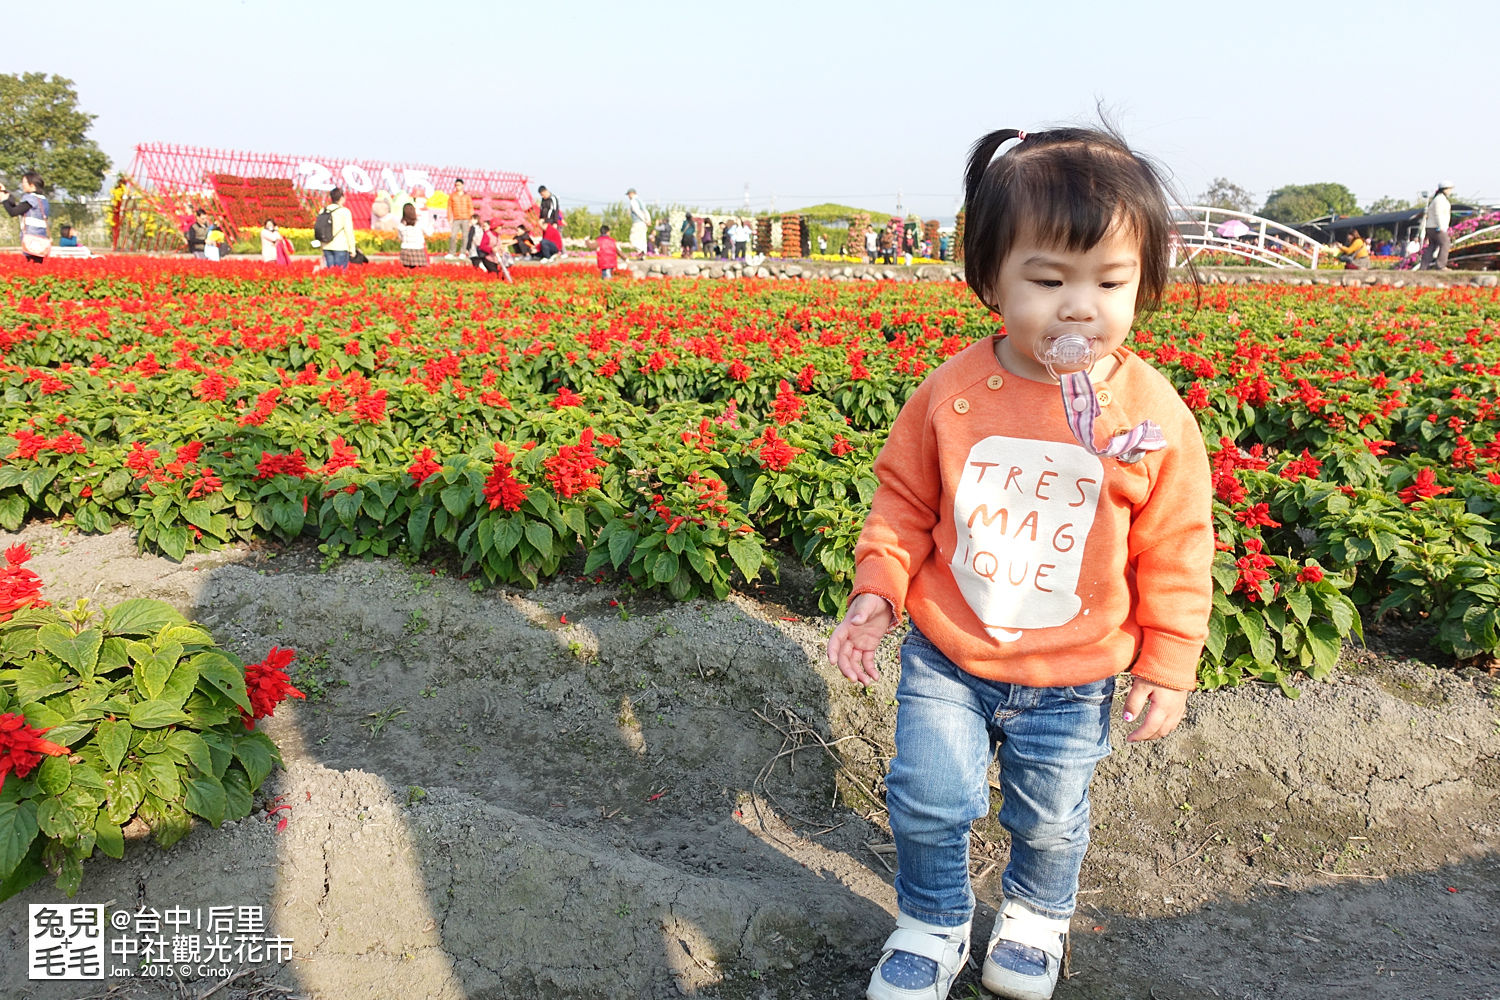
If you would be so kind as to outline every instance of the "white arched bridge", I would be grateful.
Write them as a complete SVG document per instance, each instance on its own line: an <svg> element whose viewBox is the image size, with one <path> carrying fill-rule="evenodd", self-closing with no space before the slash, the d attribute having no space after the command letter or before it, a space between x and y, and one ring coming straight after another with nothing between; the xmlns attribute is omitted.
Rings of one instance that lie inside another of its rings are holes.
<svg viewBox="0 0 1500 1000"><path fill-rule="evenodd" d="M1175 266L1193 260L1206 253L1227 254L1279 268L1317 269L1320 255L1327 256L1327 247L1297 230L1258 216L1210 206L1178 206L1172 211L1177 233L1172 248L1171 265Z"/></svg>

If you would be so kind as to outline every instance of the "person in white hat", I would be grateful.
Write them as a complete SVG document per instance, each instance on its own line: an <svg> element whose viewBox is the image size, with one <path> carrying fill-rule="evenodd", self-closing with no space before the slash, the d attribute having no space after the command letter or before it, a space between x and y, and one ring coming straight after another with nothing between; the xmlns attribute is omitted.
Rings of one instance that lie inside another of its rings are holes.
<svg viewBox="0 0 1500 1000"><path fill-rule="evenodd" d="M1426 244L1420 267L1424 270L1447 270L1451 240L1449 232L1451 214L1450 194L1453 188L1452 182L1446 180L1439 183L1436 190L1428 202L1424 224L1426 232Z"/></svg>

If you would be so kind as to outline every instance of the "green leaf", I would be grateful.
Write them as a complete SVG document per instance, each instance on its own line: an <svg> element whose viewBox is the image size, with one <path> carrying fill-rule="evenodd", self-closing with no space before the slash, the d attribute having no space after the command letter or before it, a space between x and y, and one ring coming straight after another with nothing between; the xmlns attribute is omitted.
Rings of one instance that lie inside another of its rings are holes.
<svg viewBox="0 0 1500 1000"><path fill-rule="evenodd" d="M21 528L29 506L25 498L17 494L11 494L0 499L0 527L7 531L15 532Z"/></svg>
<svg viewBox="0 0 1500 1000"><path fill-rule="evenodd" d="M749 581L758 577L762 560L762 547L752 536L742 536L731 538L728 544L729 554L744 578Z"/></svg>
<svg viewBox="0 0 1500 1000"><path fill-rule="evenodd" d="M207 680L211 685L231 698L237 706L246 712L253 711L246 690L244 668L231 661L223 652L211 651L199 654L191 659L201 678Z"/></svg>
<svg viewBox="0 0 1500 1000"><path fill-rule="evenodd" d="M1273 664L1276 658L1276 644L1274 639L1268 632L1264 617L1258 610L1250 609L1238 614L1236 618L1250 644L1253 658L1259 664Z"/></svg>
<svg viewBox="0 0 1500 1000"><path fill-rule="evenodd" d="M252 789L258 787L269 774L278 755L273 744L265 734L258 732L252 732L236 739L233 748L234 755L244 768L251 782Z"/></svg>
<svg viewBox="0 0 1500 1000"><path fill-rule="evenodd" d="M198 733L179 730L168 734L167 745L173 750L183 755L201 774L212 775L214 771L214 765L208 744Z"/></svg>
<svg viewBox="0 0 1500 1000"><path fill-rule="evenodd" d="M248 775L239 767L227 769L222 778L222 787L226 797L225 819L236 820L249 815L253 802L253 794Z"/></svg>
<svg viewBox="0 0 1500 1000"><path fill-rule="evenodd" d="M651 559L650 575L652 580L659 583L670 583L679 575L679 560L677 555L667 550L660 550Z"/></svg>
<svg viewBox="0 0 1500 1000"><path fill-rule="evenodd" d="M547 555L551 549L555 535L553 529L544 520L529 520L525 526L525 538L539 554Z"/></svg>
<svg viewBox="0 0 1500 1000"><path fill-rule="evenodd" d="M747 511L753 513L759 510L771 494L771 478L765 475L758 477L751 490L746 507Z"/></svg>
<svg viewBox="0 0 1500 1000"><path fill-rule="evenodd" d="M525 527L524 520L518 516L511 516L501 523L495 534L493 551L496 556L504 556L513 551L525 533Z"/></svg>
<svg viewBox="0 0 1500 1000"><path fill-rule="evenodd" d="M407 522L407 533L409 545L413 554L420 554L423 549L427 530L430 522L433 508L429 505L423 504L412 509Z"/></svg>
<svg viewBox="0 0 1500 1000"><path fill-rule="evenodd" d="M611 535L609 539L609 555L611 562L617 570L628 562L635 549L638 539L637 532L622 527Z"/></svg>
<svg viewBox="0 0 1500 1000"><path fill-rule="evenodd" d="M33 800L24 800L18 803L5 802L0 804L0 876L9 876L27 854L32 842L40 831L37 819L37 807Z"/></svg>
<svg viewBox="0 0 1500 1000"><path fill-rule="evenodd" d="M1312 599L1305 589L1299 586L1292 586L1284 592L1288 606L1299 622L1306 626L1312 611Z"/></svg>
<svg viewBox="0 0 1500 1000"><path fill-rule="evenodd" d="M224 820L227 807L227 798L224 788L218 780L211 777L199 777L188 780L184 802L187 811L204 818L215 826L221 825Z"/></svg>
<svg viewBox="0 0 1500 1000"><path fill-rule="evenodd" d="M139 729L154 729L187 721L187 715L179 708L161 701L144 701L132 705L129 715L130 724Z"/></svg>
<svg viewBox="0 0 1500 1000"><path fill-rule="evenodd" d="M1217 660L1222 658L1227 641L1227 626L1225 618L1222 614L1215 612L1210 614L1208 622L1208 634L1205 644L1205 648L1212 658Z"/></svg>
<svg viewBox="0 0 1500 1000"><path fill-rule="evenodd" d="M469 508L471 504L471 493L465 484L454 484L444 489L440 495L441 502L448 512L456 518L462 516Z"/></svg>
<svg viewBox="0 0 1500 1000"><path fill-rule="evenodd" d="M111 821L101 809L94 823L96 842L101 851L108 856L118 860L123 858L124 852L124 841L121 826Z"/></svg>
<svg viewBox="0 0 1500 1000"><path fill-rule="evenodd" d="M41 493L58 475L58 469L47 467L39 467L28 472L23 479L21 485L27 496L34 501L38 499Z"/></svg>
<svg viewBox="0 0 1500 1000"><path fill-rule="evenodd" d="M49 796L58 796L69 787L72 779L72 765L67 757L47 755L37 769L35 779L38 789Z"/></svg>
<svg viewBox="0 0 1500 1000"><path fill-rule="evenodd" d="M689 546L683 551L691 568L705 581L711 581L713 577L713 566L702 550L695 546Z"/></svg>
<svg viewBox="0 0 1500 1000"><path fill-rule="evenodd" d="M169 626L188 624L187 619L165 602L147 599L128 599L106 611L104 629L110 635L152 635Z"/></svg>
<svg viewBox="0 0 1500 1000"><path fill-rule="evenodd" d="M199 678L198 670L191 659L177 663L172 670L166 682L162 687L157 698L164 703L180 708L195 689Z"/></svg>
<svg viewBox="0 0 1500 1000"><path fill-rule="evenodd" d="M167 801L176 800L180 794L182 786L181 773L178 765L167 752L148 755L142 762L141 772L148 794L157 796Z"/></svg>
<svg viewBox="0 0 1500 1000"><path fill-rule="evenodd" d="M98 729L97 743L102 759L110 771L117 773L128 749L134 730L128 721L119 720L101 722Z"/></svg>
<svg viewBox="0 0 1500 1000"><path fill-rule="evenodd" d="M42 660L28 663L18 671L15 681L15 694L18 700L24 703L40 701L48 696L76 688L80 682L76 676L65 674L57 664L50 661Z"/></svg>
<svg viewBox="0 0 1500 1000"><path fill-rule="evenodd" d="M105 776L105 782L108 794L103 811L110 821L120 825L127 824L136 813L145 795L145 784L140 774L131 770L118 774Z"/></svg>
<svg viewBox="0 0 1500 1000"><path fill-rule="evenodd" d="M163 529L158 533L157 540L164 555L176 562L181 562L185 556L188 548L190 536L186 528L179 525L174 525Z"/></svg>

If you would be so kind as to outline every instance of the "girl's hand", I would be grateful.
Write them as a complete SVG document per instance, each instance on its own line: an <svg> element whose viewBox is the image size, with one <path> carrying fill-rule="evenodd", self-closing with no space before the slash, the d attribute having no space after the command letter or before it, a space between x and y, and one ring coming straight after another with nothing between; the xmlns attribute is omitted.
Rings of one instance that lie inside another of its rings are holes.
<svg viewBox="0 0 1500 1000"><path fill-rule="evenodd" d="M1127 737L1128 742L1137 742L1158 739L1172 733L1184 716L1189 692L1167 688L1135 677L1125 700L1123 720L1127 722L1140 718L1140 724Z"/></svg>
<svg viewBox="0 0 1500 1000"><path fill-rule="evenodd" d="M827 656L829 662L837 666L846 678L857 683L868 685L878 682L880 674L874 665L875 653L882 638L894 623L892 611L886 599L875 594L865 593L857 596L851 604L848 611L828 641Z"/></svg>

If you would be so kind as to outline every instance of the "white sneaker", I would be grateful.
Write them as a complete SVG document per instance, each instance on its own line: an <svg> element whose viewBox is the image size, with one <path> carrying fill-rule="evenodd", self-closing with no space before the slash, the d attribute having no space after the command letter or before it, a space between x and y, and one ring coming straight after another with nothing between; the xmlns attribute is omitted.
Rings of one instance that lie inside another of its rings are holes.
<svg viewBox="0 0 1500 1000"><path fill-rule="evenodd" d="M873 971L866 995L867 1000L946 1000L953 983L969 957L969 923L952 928L933 925L900 913L896 929L884 943L882 956Z"/></svg>
<svg viewBox="0 0 1500 1000"><path fill-rule="evenodd" d="M1008 1000L1050 1000L1055 989L1064 953L1069 920L1042 917L1013 900L1003 905L988 947L982 971L982 984L988 991Z"/></svg>

